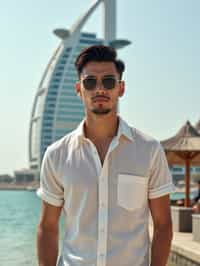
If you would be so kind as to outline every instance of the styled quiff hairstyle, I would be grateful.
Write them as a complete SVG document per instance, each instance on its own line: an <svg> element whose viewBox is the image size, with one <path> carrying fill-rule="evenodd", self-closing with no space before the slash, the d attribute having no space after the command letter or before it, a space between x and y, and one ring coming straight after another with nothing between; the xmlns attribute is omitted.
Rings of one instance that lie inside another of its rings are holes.
<svg viewBox="0 0 200 266"><path fill-rule="evenodd" d="M115 65L116 69L119 74L120 78L121 81L122 77L122 73L124 72L125 68L124 62L118 59L117 58L117 53L115 49L109 46L99 45L92 45L94 46L90 46L82 50L82 51L78 56L75 62L75 66L78 73L79 79L85 65L88 63L93 61L98 62L113 62Z"/></svg>

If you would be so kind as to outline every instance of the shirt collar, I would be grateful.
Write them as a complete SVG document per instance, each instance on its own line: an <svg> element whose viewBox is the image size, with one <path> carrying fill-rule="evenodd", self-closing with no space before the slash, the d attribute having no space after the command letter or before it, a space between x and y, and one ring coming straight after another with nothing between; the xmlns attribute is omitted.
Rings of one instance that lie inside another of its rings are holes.
<svg viewBox="0 0 200 266"><path fill-rule="evenodd" d="M119 125L117 135L116 137L119 141L119 139L122 135L129 139L130 141L134 141L135 136L134 129L132 129L119 115ZM75 131L75 139L77 139L80 143L85 139L84 128L85 119L83 119Z"/></svg>
<svg viewBox="0 0 200 266"><path fill-rule="evenodd" d="M117 138L120 138L121 136L122 135L129 139L130 141L134 141L135 136L134 131L120 116L119 119L119 126L117 136Z"/></svg>
<svg viewBox="0 0 200 266"><path fill-rule="evenodd" d="M80 140L84 138L85 138L84 129L84 127L85 119L83 119L75 131L75 137L79 139Z"/></svg>

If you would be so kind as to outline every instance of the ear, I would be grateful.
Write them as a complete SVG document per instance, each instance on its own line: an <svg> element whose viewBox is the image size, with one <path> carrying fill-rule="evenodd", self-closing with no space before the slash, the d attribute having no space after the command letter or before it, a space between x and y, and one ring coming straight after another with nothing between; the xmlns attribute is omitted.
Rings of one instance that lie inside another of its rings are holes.
<svg viewBox="0 0 200 266"><path fill-rule="evenodd" d="M125 82L123 81L121 81L119 85L119 97L122 97L124 95L125 89Z"/></svg>
<svg viewBox="0 0 200 266"><path fill-rule="evenodd" d="M80 97L81 97L81 86L79 81L77 82L76 82L75 86L77 95Z"/></svg>

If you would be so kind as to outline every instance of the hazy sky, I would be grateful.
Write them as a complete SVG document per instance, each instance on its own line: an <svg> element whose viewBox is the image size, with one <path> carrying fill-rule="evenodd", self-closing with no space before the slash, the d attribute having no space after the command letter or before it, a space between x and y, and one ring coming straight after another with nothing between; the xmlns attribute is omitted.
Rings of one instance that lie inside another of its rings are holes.
<svg viewBox="0 0 200 266"><path fill-rule="evenodd" d="M194 125L200 117L200 14L200 0L170 0L166 1L160 0L117 0L117 37L129 39L133 44L119 51L119 57L126 62L126 72L124 77L126 82L126 94L121 100L120 108L122 116L131 124L146 133L160 140L170 137L189 119ZM70 1L56 0L31 0L9 0L1 2L0 15L0 122L0 174L7 173L12 174L14 170L28 166L28 137L29 121L33 102L36 91L44 70L52 54L59 44L59 39L52 34L53 29L60 27L69 28L78 17L86 10L92 1L88 0L76 0ZM93 15L83 29L89 32L97 32L99 37L102 37L102 8L100 7Z"/></svg>

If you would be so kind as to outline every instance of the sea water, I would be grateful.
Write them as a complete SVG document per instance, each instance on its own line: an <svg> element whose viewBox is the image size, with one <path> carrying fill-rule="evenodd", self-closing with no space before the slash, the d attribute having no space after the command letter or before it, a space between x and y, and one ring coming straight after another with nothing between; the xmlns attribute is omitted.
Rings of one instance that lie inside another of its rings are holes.
<svg viewBox="0 0 200 266"><path fill-rule="evenodd" d="M36 256L36 229L39 218L40 210L40 200L33 191L8 191L0 191L0 265L13 266L33 266L37 265Z"/></svg>
<svg viewBox="0 0 200 266"><path fill-rule="evenodd" d="M1 189L0 194L0 266L37 266L36 249L36 230L40 215L41 201L36 195L35 191L2 191ZM63 221L60 226L61 232L62 234L64 230ZM180 195L174 195L170 197L179 199Z"/></svg>

